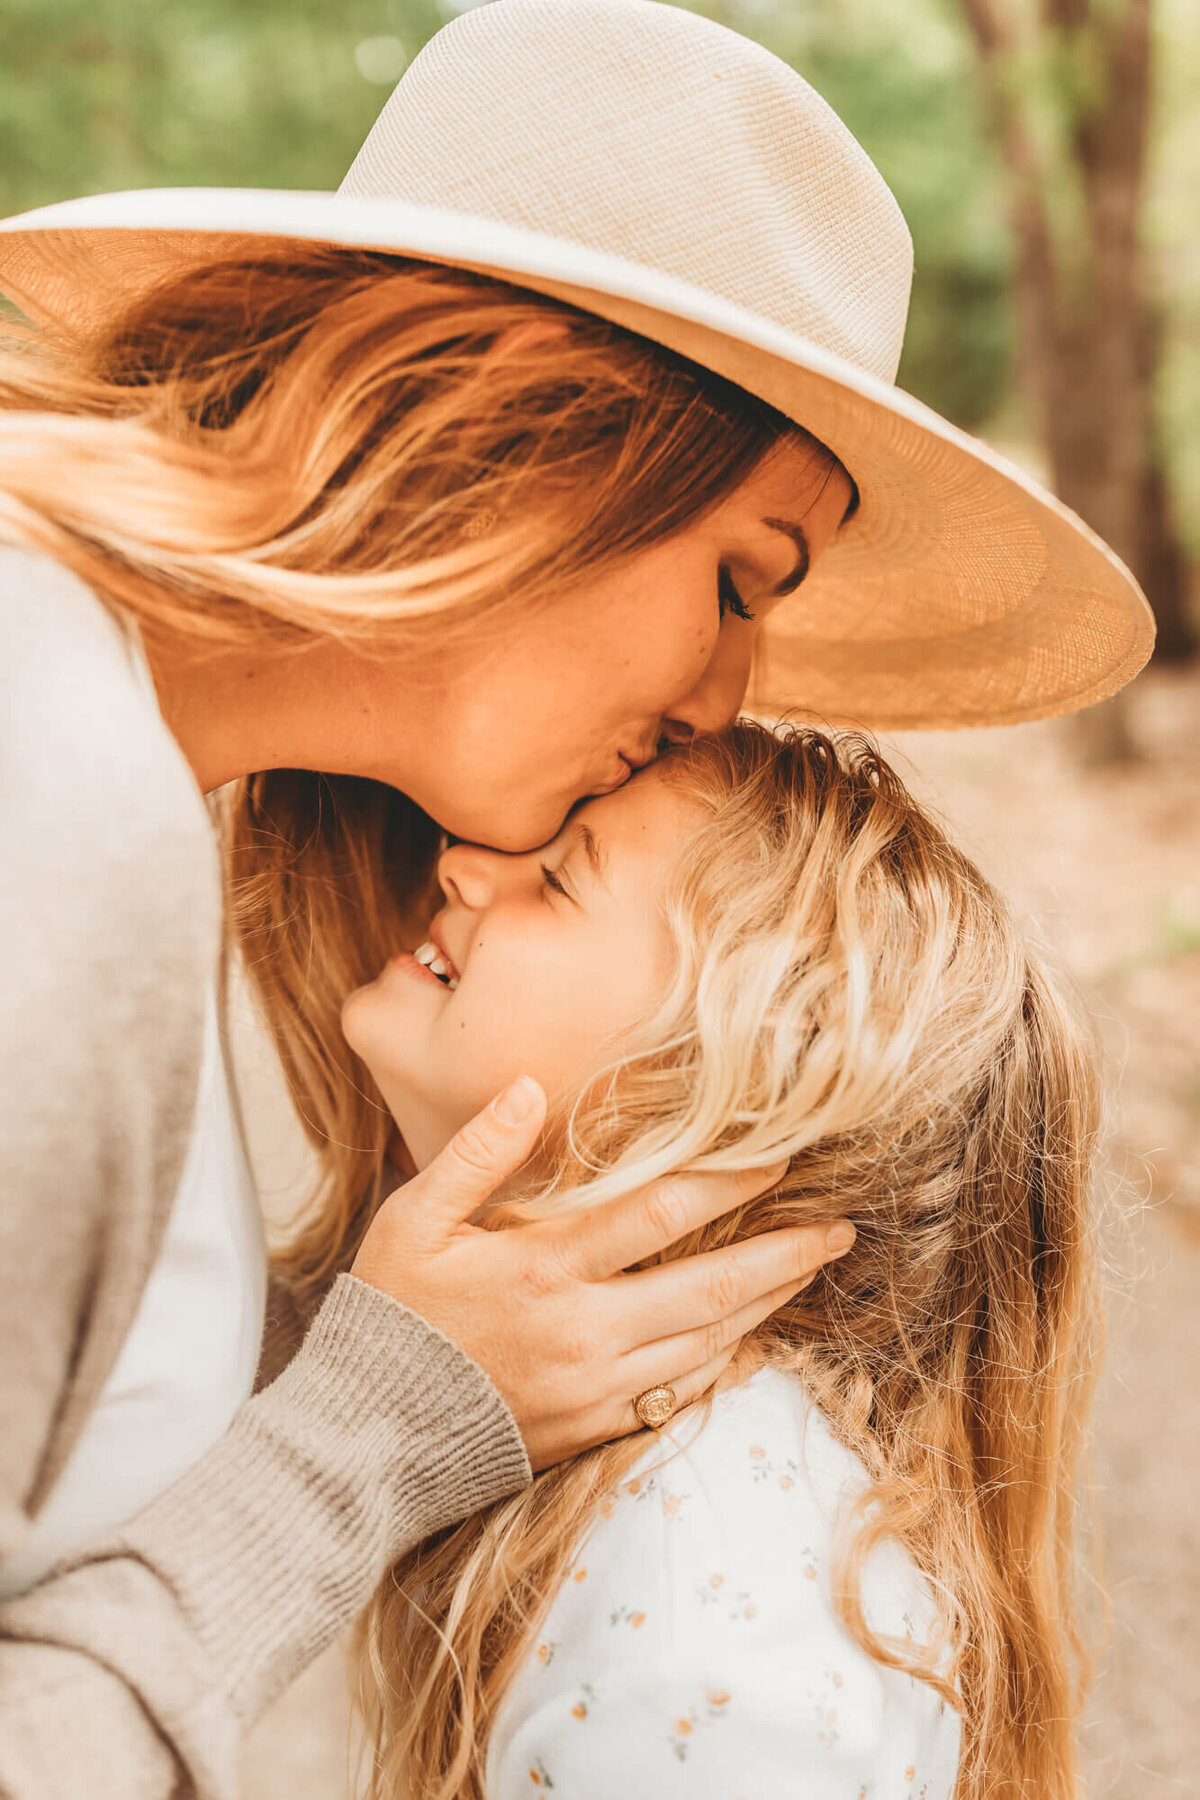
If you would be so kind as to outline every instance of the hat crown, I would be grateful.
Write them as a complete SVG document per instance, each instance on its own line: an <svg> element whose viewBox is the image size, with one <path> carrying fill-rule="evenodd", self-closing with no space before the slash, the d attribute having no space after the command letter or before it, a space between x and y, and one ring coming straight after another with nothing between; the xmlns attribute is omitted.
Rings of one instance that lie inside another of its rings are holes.
<svg viewBox="0 0 1200 1800"><path fill-rule="evenodd" d="M900 359L912 274L912 242L898 205L873 163L827 104L801 76L764 48L709 19L657 0L496 0L459 16L429 40L389 98L339 190L346 196L390 196L548 234L664 272L782 326L876 377L892 382Z"/></svg>

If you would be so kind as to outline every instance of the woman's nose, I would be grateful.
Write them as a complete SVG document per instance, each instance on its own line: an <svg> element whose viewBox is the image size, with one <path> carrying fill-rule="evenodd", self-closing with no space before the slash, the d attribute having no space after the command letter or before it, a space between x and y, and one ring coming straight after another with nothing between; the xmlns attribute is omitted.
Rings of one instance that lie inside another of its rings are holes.
<svg viewBox="0 0 1200 1800"><path fill-rule="evenodd" d="M672 707L662 721L662 736L669 741L679 741L699 732L719 732L728 727L738 715L749 681L757 632L739 621L738 628L721 631L713 653L700 679L690 693Z"/></svg>
<svg viewBox="0 0 1200 1800"><path fill-rule="evenodd" d="M482 912L490 906L495 896L498 866L502 859L498 853L475 844L459 843L444 851L437 863L437 881L448 901L455 902L470 911Z"/></svg>

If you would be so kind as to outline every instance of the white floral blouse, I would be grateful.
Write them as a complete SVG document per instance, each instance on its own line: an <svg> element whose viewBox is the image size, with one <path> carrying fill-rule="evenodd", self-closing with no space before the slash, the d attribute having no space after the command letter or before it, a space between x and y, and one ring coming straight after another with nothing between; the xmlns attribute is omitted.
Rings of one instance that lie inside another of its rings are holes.
<svg viewBox="0 0 1200 1800"><path fill-rule="evenodd" d="M500 1709L487 1757L488 1800L534 1800L543 1793L578 1800L948 1800L954 1786L960 1739L959 1717L928 1685L874 1662L853 1642L834 1610L828 1585L835 1530L848 1502L867 1485L862 1465L836 1439L796 1378L768 1367L717 1396L707 1424L693 1414L661 1433L601 1511ZM862 1590L868 1622L885 1635L924 1637L935 1614L923 1579L897 1546L885 1543L867 1561Z"/></svg>

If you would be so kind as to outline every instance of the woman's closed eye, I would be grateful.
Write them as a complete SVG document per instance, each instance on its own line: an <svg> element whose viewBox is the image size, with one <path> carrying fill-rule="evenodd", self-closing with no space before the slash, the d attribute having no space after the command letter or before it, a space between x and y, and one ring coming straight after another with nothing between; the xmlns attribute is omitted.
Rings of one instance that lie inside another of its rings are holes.
<svg viewBox="0 0 1200 1800"><path fill-rule="evenodd" d="M741 597L726 566L722 564L718 571L719 617L723 621L729 614L743 621L752 621L755 615L747 606Z"/></svg>

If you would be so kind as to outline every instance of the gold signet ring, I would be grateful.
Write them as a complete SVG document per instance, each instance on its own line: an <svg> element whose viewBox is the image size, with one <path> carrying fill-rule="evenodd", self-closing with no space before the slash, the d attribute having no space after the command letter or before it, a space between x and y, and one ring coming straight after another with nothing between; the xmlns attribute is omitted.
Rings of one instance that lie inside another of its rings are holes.
<svg viewBox="0 0 1200 1800"><path fill-rule="evenodd" d="M678 1403L674 1390L668 1385L659 1385L647 1389L636 1397L633 1403L639 1419L647 1426L658 1429L669 1420L677 1408Z"/></svg>

